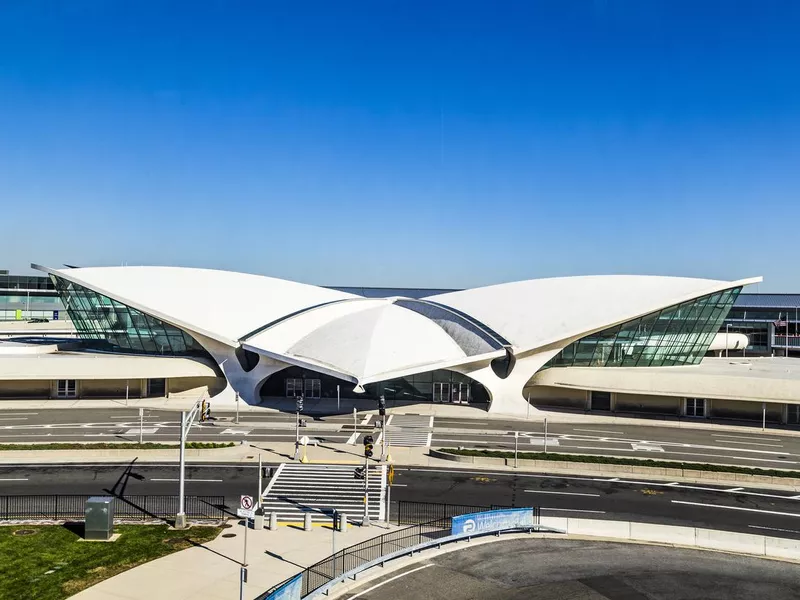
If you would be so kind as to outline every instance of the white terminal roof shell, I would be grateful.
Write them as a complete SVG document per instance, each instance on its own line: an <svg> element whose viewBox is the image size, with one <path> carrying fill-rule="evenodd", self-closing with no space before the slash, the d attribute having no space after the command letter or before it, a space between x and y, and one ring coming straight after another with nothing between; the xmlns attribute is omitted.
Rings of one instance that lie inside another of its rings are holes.
<svg viewBox="0 0 800 600"><path fill-rule="evenodd" d="M293 364L316 366L362 383L483 360L504 354L503 345L509 344L515 352L530 352L547 345L588 334L697 297L760 281L759 277L732 282L704 279L626 275L569 277L521 281L437 295L420 301L400 298L370 299L334 290L264 276L206 269L170 267L107 267L54 270L33 266L84 286L183 329Z"/></svg>

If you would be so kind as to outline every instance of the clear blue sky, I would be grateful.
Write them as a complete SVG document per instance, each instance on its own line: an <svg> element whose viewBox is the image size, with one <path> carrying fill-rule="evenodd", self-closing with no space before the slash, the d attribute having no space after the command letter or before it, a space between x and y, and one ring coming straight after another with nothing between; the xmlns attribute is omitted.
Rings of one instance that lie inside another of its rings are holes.
<svg viewBox="0 0 800 600"><path fill-rule="evenodd" d="M765 275L761 291L800 291L797 253L800 243L800 3L795 1L561 0L489 2L420 0L198 2L77 0L0 2L0 266L24 273L32 260L50 265L169 264L242 270L322 284L466 287L533 277L602 273L643 273L728 278Z"/></svg>

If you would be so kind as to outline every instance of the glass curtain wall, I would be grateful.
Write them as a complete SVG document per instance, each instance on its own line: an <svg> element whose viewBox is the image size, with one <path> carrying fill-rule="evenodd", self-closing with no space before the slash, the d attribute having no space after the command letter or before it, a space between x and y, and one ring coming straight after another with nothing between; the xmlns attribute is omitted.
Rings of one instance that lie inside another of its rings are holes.
<svg viewBox="0 0 800 600"><path fill-rule="evenodd" d="M92 290L63 279L53 276L54 283L63 303L71 318L81 339L85 340L90 348L103 351L154 355L211 357L196 340L184 331Z"/></svg>
<svg viewBox="0 0 800 600"><path fill-rule="evenodd" d="M734 288L688 301L587 336L566 347L548 363L545 367L592 366L600 367L669 366L699 364L742 288Z"/></svg>

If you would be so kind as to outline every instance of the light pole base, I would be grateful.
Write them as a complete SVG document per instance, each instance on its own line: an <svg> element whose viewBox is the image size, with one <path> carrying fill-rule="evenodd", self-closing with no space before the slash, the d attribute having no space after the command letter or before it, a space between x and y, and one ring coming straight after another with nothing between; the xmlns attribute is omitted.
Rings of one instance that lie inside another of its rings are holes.
<svg viewBox="0 0 800 600"><path fill-rule="evenodd" d="M370 527L371 525L371 520L368 514L365 514L363 518L361 523L361 527Z"/></svg>
<svg viewBox="0 0 800 600"><path fill-rule="evenodd" d="M188 521L185 513L178 513L175 518L175 529L186 529L188 526Z"/></svg>
<svg viewBox="0 0 800 600"><path fill-rule="evenodd" d="M310 461L306 455L303 455L301 459L300 458L300 462L306 464L304 463L309 463Z"/></svg>
<svg viewBox="0 0 800 600"><path fill-rule="evenodd" d="M392 462L393 462L393 460L390 454L387 454L386 459L385 457L385 462L389 463Z"/></svg>

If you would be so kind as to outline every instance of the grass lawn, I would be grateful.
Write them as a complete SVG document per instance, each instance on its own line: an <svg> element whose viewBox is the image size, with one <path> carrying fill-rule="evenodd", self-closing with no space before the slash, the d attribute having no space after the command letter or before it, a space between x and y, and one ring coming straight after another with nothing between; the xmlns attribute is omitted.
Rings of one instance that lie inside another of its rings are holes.
<svg viewBox="0 0 800 600"><path fill-rule="evenodd" d="M182 531L169 530L167 525L117 525L114 532L123 534L115 543L80 542L80 536L66 527L58 525L36 526L16 525L0 527L0 598L50 600L64 599L96 583L143 563L192 546L191 541L203 543L214 539L222 530L217 527L195 527ZM34 530L34 534L18 536L12 533L21 530Z"/></svg>

